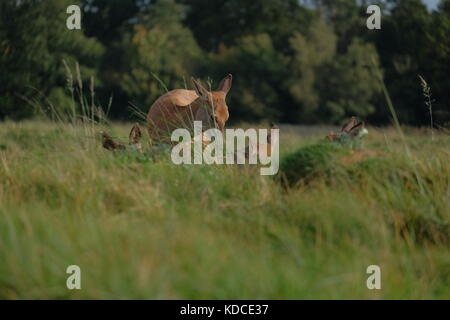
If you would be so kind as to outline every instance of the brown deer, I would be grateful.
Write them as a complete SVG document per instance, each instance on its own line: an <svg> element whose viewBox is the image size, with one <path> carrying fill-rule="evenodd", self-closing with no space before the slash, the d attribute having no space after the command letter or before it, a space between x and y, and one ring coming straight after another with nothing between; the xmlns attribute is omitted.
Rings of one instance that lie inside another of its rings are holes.
<svg viewBox="0 0 450 320"><path fill-rule="evenodd" d="M170 142L170 137L173 130L180 128L193 129L193 121L202 121L203 128L214 127L224 131L225 124L229 117L228 107L226 103L226 97L232 85L232 75L228 74L220 83L216 91L208 91L196 80L192 79L194 90L177 89L168 92L157 99L150 108L147 117L147 121L149 136L153 141Z"/></svg>
<svg viewBox="0 0 450 320"><path fill-rule="evenodd" d="M361 121L358 122L356 117L353 116L341 129L342 130L338 133L332 133L326 136L329 141L334 141L343 136L348 136L352 138L354 138L358 136L365 128L365 123Z"/></svg>
<svg viewBox="0 0 450 320"><path fill-rule="evenodd" d="M111 151L118 150L129 150L136 151L143 154L142 144L141 146L140 140L142 136L141 130L138 124L136 122L132 128L129 135L129 145L128 147L124 144L120 142L114 141L112 137L106 132L102 132L102 146L106 149Z"/></svg>

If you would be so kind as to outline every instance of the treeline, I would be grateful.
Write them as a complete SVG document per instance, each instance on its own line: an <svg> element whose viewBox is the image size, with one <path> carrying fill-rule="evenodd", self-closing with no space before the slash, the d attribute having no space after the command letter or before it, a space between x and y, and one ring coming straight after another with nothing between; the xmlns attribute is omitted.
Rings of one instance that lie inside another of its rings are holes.
<svg viewBox="0 0 450 320"><path fill-rule="evenodd" d="M71 84L81 82L86 95L105 107L110 103L110 117L130 120L130 104L146 112L153 101L167 89L191 87L190 76L201 78L213 88L224 75L232 73L235 78L228 102L232 121L259 121L263 120L294 123L336 123L352 114L377 124L389 123L390 117L377 73L381 73L402 122L413 125L424 125L430 123L419 75L427 81L432 90L433 112L436 123L443 125L449 121L450 76L450 0L443 0L436 11L430 12L420 0L390 0L376 2L383 10L381 30L369 30L366 26L368 1L344 0L119 0L1 0L0 8L0 118L24 119L35 114L32 101L43 101L60 110L68 110L72 104ZM66 26L66 7L77 3L82 9L82 30L68 30ZM95 84L95 97L90 92ZM68 78L68 68L73 75ZM78 69L82 79L77 79Z"/></svg>

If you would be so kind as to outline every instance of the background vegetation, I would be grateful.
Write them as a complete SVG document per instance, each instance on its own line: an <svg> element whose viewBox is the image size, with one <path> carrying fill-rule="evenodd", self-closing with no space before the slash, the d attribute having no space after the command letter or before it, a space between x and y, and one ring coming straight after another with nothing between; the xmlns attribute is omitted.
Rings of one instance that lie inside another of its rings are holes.
<svg viewBox="0 0 450 320"><path fill-rule="evenodd" d="M381 69L402 123L417 125L427 124L427 113L421 93L418 75L422 75L433 89L435 125L444 125L449 121L450 67L450 0L443 0L436 11L430 12L420 0L404 0L374 1L383 8L382 30L373 31L366 29L367 1L345 0L322 0L308 1L286 0L83 0L30 0L26 1L4 0L0 5L0 118L22 119L33 116L34 109L24 100L47 99L58 109L64 109L70 101L71 93L67 88L63 58L73 71L78 63L84 80L95 79L96 101L104 106L110 103L110 117L130 120L129 106L133 105L145 112L158 95L165 92L162 82L170 89L190 86L190 76L217 81L230 72L234 75L234 86L230 96L231 122L268 120L293 123L338 123L352 114L376 124L384 124L390 122L380 89L373 75L374 69ZM83 8L82 31L69 31L66 27L66 7L76 2Z"/></svg>

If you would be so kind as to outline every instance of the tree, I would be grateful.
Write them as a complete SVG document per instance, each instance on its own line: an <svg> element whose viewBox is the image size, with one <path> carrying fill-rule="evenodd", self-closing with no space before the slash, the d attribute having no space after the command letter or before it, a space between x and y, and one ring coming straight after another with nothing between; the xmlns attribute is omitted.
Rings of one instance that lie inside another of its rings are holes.
<svg viewBox="0 0 450 320"><path fill-rule="evenodd" d="M339 53L337 49L337 36L333 31L330 26L318 19L313 25L309 34L305 36L297 33L290 39L291 47L294 53L291 59L289 66L291 73L286 82L289 92L297 106L293 111L292 118L302 122L318 123L325 122L338 123L348 116L355 116L366 117L375 112L375 107L372 102L376 94L380 91L380 87L370 70L372 63L370 59L374 58L377 64L378 58L376 50L373 45L363 43L360 39L355 37L344 53Z"/></svg>
<svg viewBox="0 0 450 320"><path fill-rule="evenodd" d="M337 49L339 53L345 52L353 39L361 34L361 30L365 30L367 16L365 15L367 6L360 4L354 0L315 0L316 9L328 25L331 25L337 37Z"/></svg>
<svg viewBox="0 0 450 320"><path fill-rule="evenodd" d="M124 32L121 41L115 48L120 54L120 63L111 70L112 80L117 88L124 92L130 98L132 103L138 106L142 106L142 111L146 112L148 108L156 99L160 95L164 93L165 89L184 88L186 84L185 80L189 80L195 73L197 61L201 58L202 53L189 29L181 26L181 15L184 8L172 0L160 0L154 2L139 14L137 18L139 22L135 24L130 32Z"/></svg>
<svg viewBox="0 0 450 320"><path fill-rule="evenodd" d="M83 28L88 37L95 37L106 46L108 46L112 43L119 40L122 32L131 30L133 26L136 22L136 18L142 8L148 5L148 1L136 0L82 0L81 2L84 10L83 21Z"/></svg>
<svg viewBox="0 0 450 320"><path fill-rule="evenodd" d="M318 70L325 64L329 62L335 57L337 38L332 29L321 21L317 20L310 29L311 31L305 36L297 32L290 38L290 45L293 55L290 57L289 70L291 70L289 77L285 81L288 91L297 107L290 110L290 118L300 121L314 122L319 120L316 116L320 105L320 96L321 92L317 92Z"/></svg>
<svg viewBox="0 0 450 320"><path fill-rule="evenodd" d="M322 70L319 70L319 80L317 84L317 89L320 94L320 102L321 108L318 113L322 117L332 123L340 123L342 120L351 116L355 116L366 119L377 111L374 103L381 92L381 87L378 79L373 71L380 68L378 55L375 47L371 44L364 43L361 39L354 38L345 54L338 55L324 66Z"/></svg>
<svg viewBox="0 0 450 320"><path fill-rule="evenodd" d="M437 11L433 13L432 20L427 36L430 42L426 49L427 49L426 65L428 70L427 80L432 89L433 95L433 107L435 120L442 125L450 122L450 107L448 101L450 101L450 39L448 35L450 34L450 0L443 0L439 6Z"/></svg>
<svg viewBox="0 0 450 320"><path fill-rule="evenodd" d="M0 118L8 117L21 118L34 114L33 108L23 100L21 96L35 97L39 91L42 95L57 98L56 107L61 108L67 108L65 104L68 100L68 92L63 90L66 83L66 75L62 60L65 59L70 66L74 66L76 60L80 63L81 74L85 77L94 76L103 50L96 40L86 38L82 32L77 30L71 31L66 28L66 8L75 1L48 0L44 1L33 0L20 2L13 0L5 0L0 3L0 67L1 71L0 76Z"/></svg>
<svg viewBox="0 0 450 320"><path fill-rule="evenodd" d="M390 13L384 17L382 27L376 34L376 46L381 58L381 63L385 72L385 81L400 119L402 123L416 124L426 123L426 109L423 105L423 99L418 78L419 74L429 79L428 65L429 61L426 53L430 45L427 35L430 30L431 15L423 3L419 0L389 0L391 8ZM382 119L388 117L388 113L384 112Z"/></svg>
<svg viewBox="0 0 450 320"><path fill-rule="evenodd" d="M218 52L210 55L210 58L208 70L212 70L212 74L217 79L228 73L234 74L233 81L233 88L229 95L229 104L231 117L230 121L240 120L254 122L260 121L264 119L271 120L279 120L283 114L285 106L283 97L285 97L281 90L281 84L286 74L286 61L284 56L274 48L272 40L268 34L263 33L252 36L245 36L237 40L234 46L227 47L223 45L219 48Z"/></svg>
<svg viewBox="0 0 450 320"><path fill-rule="evenodd" d="M187 7L185 23L193 32L198 42L202 48L208 51L216 51L221 43L227 46L231 46L237 43L237 41L243 37L256 35L266 33L271 37L274 47L281 52L288 47L288 40L293 31L305 31L313 17L313 13L309 10L301 6L297 0L229 0L225 1L219 0L181 0Z"/></svg>

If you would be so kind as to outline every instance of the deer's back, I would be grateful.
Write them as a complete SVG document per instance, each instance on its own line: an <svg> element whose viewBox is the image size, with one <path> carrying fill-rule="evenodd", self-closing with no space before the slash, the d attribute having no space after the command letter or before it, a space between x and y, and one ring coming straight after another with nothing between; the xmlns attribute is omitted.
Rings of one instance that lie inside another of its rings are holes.
<svg viewBox="0 0 450 320"><path fill-rule="evenodd" d="M190 127L199 105L198 100L198 96L194 90L177 89L168 92L157 99L150 108L147 117L147 121L150 137L153 139L169 138L172 131L177 128L186 128Z"/></svg>

